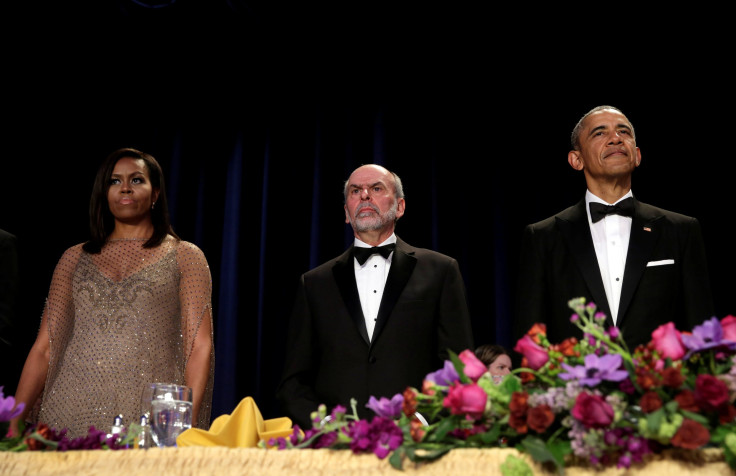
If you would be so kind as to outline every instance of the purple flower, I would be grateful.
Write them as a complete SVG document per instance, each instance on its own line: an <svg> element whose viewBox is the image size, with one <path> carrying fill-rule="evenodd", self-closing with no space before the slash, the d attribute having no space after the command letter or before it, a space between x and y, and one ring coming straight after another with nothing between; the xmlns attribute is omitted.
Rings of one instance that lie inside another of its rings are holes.
<svg viewBox="0 0 736 476"><path fill-rule="evenodd" d="M311 447L315 449L324 448L328 448L336 442L338 438L337 431L331 431L333 432L328 432L318 437L317 439Z"/></svg>
<svg viewBox="0 0 736 476"><path fill-rule="evenodd" d="M597 385L603 380L618 382L628 377L628 372L624 370L619 370L622 363L622 356L618 354L612 354L604 355L600 357L594 354L585 355L584 366L573 366L563 363L562 366L568 372L562 372L558 376L564 380L578 380L580 384L592 387Z"/></svg>
<svg viewBox="0 0 736 476"><path fill-rule="evenodd" d="M724 332L720 322L716 317L712 317L711 319L707 320L701 325L694 327L692 334L682 334L682 339L683 343L689 350L683 359L687 360L693 353L713 348L721 347L725 347L731 350L736 350L736 342L724 338Z"/></svg>
<svg viewBox="0 0 736 476"><path fill-rule="evenodd" d="M403 432L390 420L382 420L377 422L374 418L374 430L376 433L376 442L374 450L374 453L381 459L385 458L389 453L399 447L403 441Z"/></svg>
<svg viewBox="0 0 736 476"><path fill-rule="evenodd" d="M271 447L275 447L281 450L288 448L288 444L286 438L282 437L278 437L276 438L270 438L268 441L268 445Z"/></svg>
<svg viewBox="0 0 736 476"><path fill-rule="evenodd" d="M350 447L355 454L359 453L372 451L381 459L385 458L389 453L399 447L403 441L403 432L392 420L378 416L369 423L364 420L360 420L350 427L348 434L351 440Z"/></svg>
<svg viewBox="0 0 736 476"><path fill-rule="evenodd" d="M445 360L443 368L429 374L425 378L425 379L433 382L438 385L444 386L448 386L452 383L459 380L459 377L452 362L448 360Z"/></svg>
<svg viewBox="0 0 736 476"><path fill-rule="evenodd" d="M396 419L401 415L402 407L404 399L402 394L397 393L390 400L385 397L377 399L373 396L371 396L366 406L367 407L375 412L378 416L391 419Z"/></svg>
<svg viewBox="0 0 736 476"><path fill-rule="evenodd" d="M0 422L5 421L9 421L16 417L20 415L26 405L23 402L19 403L17 407L15 407L15 398L12 396L4 397L3 392L3 386L0 386Z"/></svg>
<svg viewBox="0 0 736 476"><path fill-rule="evenodd" d="M617 464L617 468L628 468L630 467L632 462L630 453L623 453L619 458Z"/></svg>
<svg viewBox="0 0 736 476"><path fill-rule="evenodd" d="M338 420L343 418L342 417L346 414L347 409L343 406L338 404L333 409L331 413L332 421Z"/></svg>
<svg viewBox="0 0 736 476"><path fill-rule="evenodd" d="M358 420L349 428L348 435L351 439L350 446L351 450L356 454L361 452L370 451L372 443L370 432L370 423L365 420Z"/></svg>

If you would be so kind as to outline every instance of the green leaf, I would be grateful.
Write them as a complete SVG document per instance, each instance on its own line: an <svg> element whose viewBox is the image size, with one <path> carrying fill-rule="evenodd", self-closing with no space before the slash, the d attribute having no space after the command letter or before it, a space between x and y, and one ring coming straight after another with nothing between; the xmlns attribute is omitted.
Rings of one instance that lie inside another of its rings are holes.
<svg viewBox="0 0 736 476"><path fill-rule="evenodd" d="M666 403L665 403L664 407L668 413L674 413L678 410L679 406L678 402L675 400L671 400ZM662 395L662 399L664 400L668 397L666 395Z"/></svg>
<svg viewBox="0 0 736 476"><path fill-rule="evenodd" d="M454 448L454 445L449 444L431 443L419 443L417 444L406 448L406 452L409 459L414 462L423 461L431 461L439 458L447 453Z"/></svg>
<svg viewBox="0 0 736 476"><path fill-rule="evenodd" d="M490 445L497 446L496 442L499 440L500 434L500 425L493 425L489 431L471 436L468 440L479 440L482 444L486 445Z"/></svg>
<svg viewBox="0 0 736 476"><path fill-rule="evenodd" d="M683 416L690 419L707 426L709 425L709 419L701 414L700 414L685 410L680 410Z"/></svg>
<svg viewBox="0 0 736 476"><path fill-rule="evenodd" d="M547 442L547 447L550 452L554 457L556 461L560 466L564 466L565 455L566 456L572 452L571 442L566 440L555 440Z"/></svg>
<svg viewBox="0 0 736 476"><path fill-rule="evenodd" d="M540 438L532 436L527 436L521 443L523 450L527 453L536 461L543 464L543 463L550 462L554 464L559 474L564 474L564 460L558 460L556 456Z"/></svg>
<svg viewBox="0 0 736 476"><path fill-rule="evenodd" d="M405 454L404 446L400 446L393 452L389 458L389 462L394 469L403 470L403 458Z"/></svg>
<svg viewBox="0 0 736 476"><path fill-rule="evenodd" d="M655 432L659 429L662 423L664 416L664 410L665 409L661 408L649 414L646 417L647 427L650 431Z"/></svg>
<svg viewBox="0 0 736 476"><path fill-rule="evenodd" d="M434 432L427 436L427 441L441 441L446 437L447 433L453 430L458 427L457 420L456 416L452 416L441 420L438 424Z"/></svg>
<svg viewBox="0 0 736 476"><path fill-rule="evenodd" d="M727 425L719 425L715 430L711 432L711 438L710 442L714 444L720 445L726 441L726 439L730 437L736 443L736 437L733 436L736 435L736 424L729 424ZM736 450L736 447L733 448Z"/></svg>

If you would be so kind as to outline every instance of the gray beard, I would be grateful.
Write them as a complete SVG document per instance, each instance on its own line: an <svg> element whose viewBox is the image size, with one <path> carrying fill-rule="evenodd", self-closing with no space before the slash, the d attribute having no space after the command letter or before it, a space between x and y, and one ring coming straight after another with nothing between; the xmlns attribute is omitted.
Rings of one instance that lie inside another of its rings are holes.
<svg viewBox="0 0 736 476"><path fill-rule="evenodd" d="M396 200L385 214L376 216L362 217L363 218L358 217L354 218L351 222L356 231L361 232L379 230L385 227L385 225L395 221L397 208L397 201Z"/></svg>

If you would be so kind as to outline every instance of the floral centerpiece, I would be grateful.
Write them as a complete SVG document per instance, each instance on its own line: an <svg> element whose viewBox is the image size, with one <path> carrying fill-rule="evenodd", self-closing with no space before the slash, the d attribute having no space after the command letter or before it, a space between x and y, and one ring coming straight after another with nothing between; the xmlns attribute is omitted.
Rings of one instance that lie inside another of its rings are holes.
<svg viewBox="0 0 736 476"><path fill-rule="evenodd" d="M582 339L571 337L558 344L547 341L545 325L535 325L513 348L522 355L522 365L496 385L485 367L470 350L452 354L442 369L427 375L421 389L410 387L393 397L371 397L367 405L376 415L370 420L359 420L353 400L351 412L339 405L329 413L323 404L312 415L313 427L304 431L296 425L291 437L261 442L261 446L288 448L344 448L357 453L372 452L400 470L407 459L413 462L431 461L456 448L479 447L512 447L530 455L535 461L563 472L566 465L583 464L598 468L613 466L627 468L645 461L649 456L672 448L687 452L712 447L722 448L727 465L736 470L736 317L711 318L688 332L678 331L671 322L656 329L650 342L629 352L616 327L604 329L605 316L579 297L570 301L571 321L582 330ZM511 456L500 466L504 474L529 474L531 470L523 459Z"/></svg>
<svg viewBox="0 0 736 476"><path fill-rule="evenodd" d="M111 435L92 426L89 429L87 435L71 439L67 434L67 429L58 430L43 423L27 426L21 421L16 435L9 434L10 421L20 415L25 406L22 402L17 404L13 396L4 397L3 386L0 386L0 437L0 451L64 451L82 449L106 449L115 450L133 448L137 437L140 432L140 426L135 424L125 428L120 434Z"/></svg>

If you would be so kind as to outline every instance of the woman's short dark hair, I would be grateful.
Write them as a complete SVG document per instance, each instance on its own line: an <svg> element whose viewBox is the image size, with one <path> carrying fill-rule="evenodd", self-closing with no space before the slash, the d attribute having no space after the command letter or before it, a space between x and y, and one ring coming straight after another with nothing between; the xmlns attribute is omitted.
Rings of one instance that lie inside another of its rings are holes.
<svg viewBox="0 0 736 476"><path fill-rule="evenodd" d="M478 346L475 350L475 356L482 362L487 366L491 365L496 358L501 355L506 355L510 356L509 352L503 346L496 344L483 344L485 345Z"/></svg>
<svg viewBox="0 0 736 476"><path fill-rule="evenodd" d="M122 158L130 158L143 160L148 171L152 188L160 192L151 213L151 217L154 230L152 235L143 246L147 248L155 247L161 244L168 234L179 240L170 223L163 173L160 165L154 157L148 154L132 148L121 148L111 153L100 166L97 172L92 191L89 208L90 224L90 239L82 246L85 251L91 253L99 253L114 229L114 217L110 211L107 196L110 185L110 180L116 163Z"/></svg>

